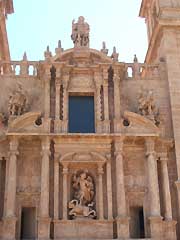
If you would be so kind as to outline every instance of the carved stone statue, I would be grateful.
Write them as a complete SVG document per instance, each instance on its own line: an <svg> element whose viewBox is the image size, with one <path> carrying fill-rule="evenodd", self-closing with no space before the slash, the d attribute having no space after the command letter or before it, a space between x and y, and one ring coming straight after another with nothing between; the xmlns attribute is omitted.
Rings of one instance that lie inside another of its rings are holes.
<svg viewBox="0 0 180 240"><path fill-rule="evenodd" d="M10 94L9 101L9 105L8 112L9 110L9 115L16 116L22 115L25 110L26 105L27 101L26 96L23 92L23 90L21 84L18 84L18 90L16 90L11 96Z"/></svg>
<svg viewBox="0 0 180 240"><path fill-rule="evenodd" d="M72 33L71 38L73 41L75 47L89 47L89 33L90 29L89 28L89 24L84 21L84 17L80 16L77 23L76 24L74 19L72 22Z"/></svg>
<svg viewBox="0 0 180 240"><path fill-rule="evenodd" d="M70 210L68 215L74 218L79 217L87 217L94 218L96 217L96 213L94 209L93 210L94 204L93 200L95 192L93 180L92 178L87 172L83 171L78 174L75 174L73 177L72 183L72 187L74 191L73 200L69 202L69 208Z"/></svg>
<svg viewBox="0 0 180 240"><path fill-rule="evenodd" d="M155 102L154 100L153 91L148 90L148 91L144 93L142 91L140 94L138 98L138 110L140 114L147 117L151 120L155 121L156 117L158 114L158 108L157 110Z"/></svg>
<svg viewBox="0 0 180 240"><path fill-rule="evenodd" d="M113 52L111 56L111 58L112 58L114 62L118 62L119 53L117 53L115 45L113 48Z"/></svg>
<svg viewBox="0 0 180 240"><path fill-rule="evenodd" d="M6 116L4 115L5 114L0 112L0 130L2 127L3 129L7 120Z"/></svg>
<svg viewBox="0 0 180 240"><path fill-rule="evenodd" d="M106 44L103 40L101 52L105 54L106 56L108 53L108 49L106 48Z"/></svg>

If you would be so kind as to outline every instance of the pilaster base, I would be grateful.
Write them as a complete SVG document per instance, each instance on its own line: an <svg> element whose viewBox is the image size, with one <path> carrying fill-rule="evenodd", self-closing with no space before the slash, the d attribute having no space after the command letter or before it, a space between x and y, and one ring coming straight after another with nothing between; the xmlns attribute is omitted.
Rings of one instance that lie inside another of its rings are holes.
<svg viewBox="0 0 180 240"><path fill-rule="evenodd" d="M158 216L151 216L153 217L149 217L150 225L150 230L151 238L158 238L156 239L160 238L160 240L163 236L163 224L162 217Z"/></svg>
<svg viewBox="0 0 180 240"><path fill-rule="evenodd" d="M17 218L15 217L5 217L3 220L3 226L2 224L3 229L2 234L2 239L5 240L15 240L16 238L16 226Z"/></svg>
<svg viewBox="0 0 180 240"><path fill-rule="evenodd" d="M128 239L129 237L129 218L127 217L119 217L116 219L117 227L117 238L120 239Z"/></svg>
<svg viewBox="0 0 180 240"><path fill-rule="evenodd" d="M39 218L38 221L38 240L49 240L50 238L50 225L51 219L49 218Z"/></svg>
<svg viewBox="0 0 180 240"><path fill-rule="evenodd" d="M101 121L97 121L96 130L97 133L103 133L103 122Z"/></svg>
<svg viewBox="0 0 180 240"><path fill-rule="evenodd" d="M68 131L68 121L67 120L63 120L62 122L61 120L61 132L63 133L67 133Z"/></svg>
<svg viewBox="0 0 180 240"><path fill-rule="evenodd" d="M114 125L114 133L120 133L122 128L122 121L118 119L114 119L113 121Z"/></svg>
<svg viewBox="0 0 180 240"><path fill-rule="evenodd" d="M42 120L43 126L43 130L47 133L49 133L50 132L51 120L50 118L43 118Z"/></svg>
<svg viewBox="0 0 180 240"><path fill-rule="evenodd" d="M58 119L59 120L55 119L57 120L54 120L54 127L55 133L61 133L62 131L62 121Z"/></svg>
<svg viewBox="0 0 180 240"><path fill-rule="evenodd" d="M175 240L177 239L176 232L176 226L177 222L172 220L166 220L168 221L163 221L163 227L164 237L163 239L167 240L172 239L170 240Z"/></svg>
<svg viewBox="0 0 180 240"><path fill-rule="evenodd" d="M104 120L103 123L103 133L110 133L110 121L108 120Z"/></svg>

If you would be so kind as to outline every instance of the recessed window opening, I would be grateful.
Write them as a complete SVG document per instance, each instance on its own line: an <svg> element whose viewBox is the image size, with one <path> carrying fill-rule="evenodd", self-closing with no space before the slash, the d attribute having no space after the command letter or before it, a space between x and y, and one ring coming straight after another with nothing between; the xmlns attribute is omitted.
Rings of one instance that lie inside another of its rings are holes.
<svg viewBox="0 0 180 240"><path fill-rule="evenodd" d="M78 95L70 95L69 98L69 133L94 133L95 131L95 125L94 120L95 122L94 111L94 96L88 96L88 93L86 96Z"/></svg>

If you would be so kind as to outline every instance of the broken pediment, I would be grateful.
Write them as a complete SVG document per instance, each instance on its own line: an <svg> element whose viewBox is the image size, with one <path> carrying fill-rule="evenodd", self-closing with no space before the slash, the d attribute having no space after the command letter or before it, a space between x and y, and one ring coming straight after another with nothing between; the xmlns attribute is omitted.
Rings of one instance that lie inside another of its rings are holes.
<svg viewBox="0 0 180 240"><path fill-rule="evenodd" d="M148 119L143 116L133 112L125 111L124 114L124 119L128 122L127 126L125 126L123 133L130 136L159 136L160 134L160 130L152 121Z"/></svg>
<svg viewBox="0 0 180 240"><path fill-rule="evenodd" d="M84 66L91 65L101 63L107 63L112 64L113 62L112 58L107 56L102 52L97 50L84 47L81 48L75 48L69 49L65 51L58 53L53 57L53 61L56 62L65 62L69 64L70 65L81 66L86 65Z"/></svg>
<svg viewBox="0 0 180 240"><path fill-rule="evenodd" d="M41 113L39 112L28 112L30 113L26 113L16 118L12 119L10 119L8 129L8 134L15 133L23 133L30 134L39 133L43 132L44 127L43 126L43 120L41 120Z"/></svg>

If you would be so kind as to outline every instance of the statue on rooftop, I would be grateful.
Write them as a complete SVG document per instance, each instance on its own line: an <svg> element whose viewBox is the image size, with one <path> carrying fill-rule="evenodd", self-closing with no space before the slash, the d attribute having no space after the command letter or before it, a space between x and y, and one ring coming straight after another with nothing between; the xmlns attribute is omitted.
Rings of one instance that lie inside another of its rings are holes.
<svg viewBox="0 0 180 240"><path fill-rule="evenodd" d="M74 46L75 47L89 47L89 30L90 32L89 24L85 22L85 20L83 16L80 16L77 23L76 24L74 19L72 22L72 32L71 39L73 40Z"/></svg>

